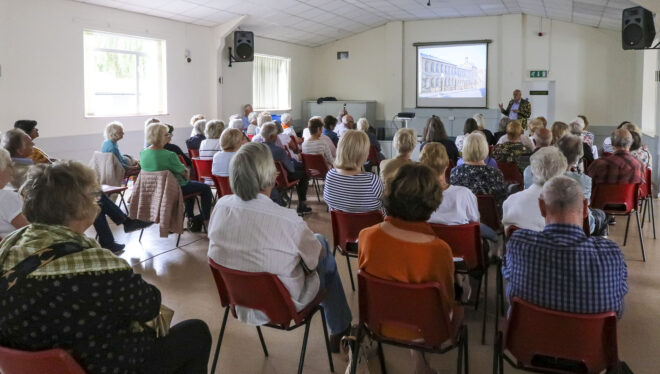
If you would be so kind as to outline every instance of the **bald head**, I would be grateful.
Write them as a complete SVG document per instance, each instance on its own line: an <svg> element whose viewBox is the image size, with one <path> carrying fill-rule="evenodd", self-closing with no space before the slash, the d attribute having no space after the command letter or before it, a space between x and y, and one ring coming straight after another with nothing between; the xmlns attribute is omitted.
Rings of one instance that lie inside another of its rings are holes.
<svg viewBox="0 0 660 374"><path fill-rule="evenodd" d="M538 128L534 133L533 137L535 141L536 148L540 148L551 145L552 139L552 133L549 129L542 127L543 128Z"/></svg>
<svg viewBox="0 0 660 374"><path fill-rule="evenodd" d="M611 139L611 143L614 149L618 151L621 150L625 151L629 151L630 147L633 142L633 138L631 134L628 130L624 129L618 129L612 132Z"/></svg>

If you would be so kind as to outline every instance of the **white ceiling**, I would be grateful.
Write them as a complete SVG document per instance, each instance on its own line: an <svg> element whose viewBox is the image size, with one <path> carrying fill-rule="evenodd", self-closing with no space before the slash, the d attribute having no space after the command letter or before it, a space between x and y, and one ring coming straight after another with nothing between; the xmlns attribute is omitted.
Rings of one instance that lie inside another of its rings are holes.
<svg viewBox="0 0 660 374"><path fill-rule="evenodd" d="M431 0L431 6L426 6L427 0L75 0L83 2L176 20L204 26L215 26L242 15L249 16L240 28L250 30L259 36L313 47L373 28L391 21L481 16L522 13L590 26L616 30L621 29L621 10L637 5L628 0Z"/></svg>

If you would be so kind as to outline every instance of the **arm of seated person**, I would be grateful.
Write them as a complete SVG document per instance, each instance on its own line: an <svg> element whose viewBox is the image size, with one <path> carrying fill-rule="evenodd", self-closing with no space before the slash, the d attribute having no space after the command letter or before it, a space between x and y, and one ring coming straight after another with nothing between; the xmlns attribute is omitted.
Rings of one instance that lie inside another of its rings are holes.
<svg viewBox="0 0 660 374"><path fill-rule="evenodd" d="M309 273L315 271L320 258L324 255L324 251L322 249L321 244L317 238L307 226L307 225L298 233L299 237L298 242L298 252L301 258L300 262L306 273Z"/></svg>
<svg viewBox="0 0 660 374"><path fill-rule="evenodd" d="M17 229L19 229L30 224L28 220L26 218L22 213L19 213L10 223Z"/></svg>

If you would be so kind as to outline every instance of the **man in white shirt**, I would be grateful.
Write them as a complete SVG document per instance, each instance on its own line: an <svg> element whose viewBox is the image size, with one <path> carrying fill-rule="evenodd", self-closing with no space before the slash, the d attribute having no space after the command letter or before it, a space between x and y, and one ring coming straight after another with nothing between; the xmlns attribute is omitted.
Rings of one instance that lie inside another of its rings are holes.
<svg viewBox="0 0 660 374"><path fill-rule="evenodd" d="M320 290L325 289L328 294L322 304L331 336L331 350L338 352L340 338L348 333L352 317L329 245L323 236L313 233L295 211L278 206L268 198L274 185L277 174L269 147L261 143L248 143L241 147L230 162L230 178L233 194L220 199L213 210L209 225L209 258L223 266L238 270L252 272L267 272L277 275L288 291L297 310L303 309L314 299ZM269 322L267 316L261 311L237 307L238 318L247 323L259 325Z"/></svg>
<svg viewBox="0 0 660 374"><path fill-rule="evenodd" d="M546 181L556 176L562 175L567 167L567 163L566 159L560 151L555 147L544 147L534 153L530 158L530 165L533 176L534 184L527 189L514 194L508 197L503 204L503 217L502 222L507 230L509 226L514 225L522 229L527 229L535 231L543 231L545 224L545 220L541 213L538 201L542 191L543 185Z"/></svg>
<svg viewBox="0 0 660 374"><path fill-rule="evenodd" d="M339 123L336 127L334 131L337 135L340 139L344 133L349 130L355 129L355 124L354 120L352 116L347 114L347 115L343 116L341 123Z"/></svg>

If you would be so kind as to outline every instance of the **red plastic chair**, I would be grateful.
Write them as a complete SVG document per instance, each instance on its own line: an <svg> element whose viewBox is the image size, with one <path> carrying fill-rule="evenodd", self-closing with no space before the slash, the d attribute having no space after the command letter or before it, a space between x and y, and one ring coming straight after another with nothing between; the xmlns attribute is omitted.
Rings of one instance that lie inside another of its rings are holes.
<svg viewBox="0 0 660 374"><path fill-rule="evenodd" d="M214 183L216 189L219 193L220 197L233 194L230 184L228 176L223 176L213 175L212 173L211 177Z"/></svg>
<svg viewBox="0 0 660 374"><path fill-rule="evenodd" d="M199 182L205 182L206 179L212 179L212 167L213 159L208 159L192 158L193 165L193 169L194 168Z"/></svg>
<svg viewBox="0 0 660 374"><path fill-rule="evenodd" d="M456 163L452 160L450 158L446 169L445 170L445 181L448 183L450 179L451 171L456 165Z"/></svg>
<svg viewBox="0 0 660 374"><path fill-rule="evenodd" d="M656 239L655 219L654 214L653 199L652 176L652 170L647 167L645 181L640 187L640 191L639 195L642 202L642 222L641 227L644 228L645 217L648 210L649 213L649 222L652 222L654 239Z"/></svg>
<svg viewBox="0 0 660 374"><path fill-rule="evenodd" d="M290 142L287 144L293 153L298 154L302 151L301 150L296 137L292 135L290 135Z"/></svg>
<svg viewBox="0 0 660 374"><path fill-rule="evenodd" d="M503 373L503 365L504 359L513 367L527 371L546 373L600 373L607 369L611 369L618 364L617 319L615 312L592 314L579 314L560 312L539 307L514 296L508 321L503 332L499 332L495 342L494 357L494 373ZM509 351L512 357L505 353L505 349Z"/></svg>
<svg viewBox="0 0 660 374"><path fill-rule="evenodd" d="M302 162L303 162L306 172L312 181L316 192L318 201L320 202L321 187L318 181L320 180L324 181L327 173L329 169L326 162L324 157L320 154L315 154L301 153Z"/></svg>
<svg viewBox="0 0 660 374"><path fill-rule="evenodd" d="M447 243L452 250L453 256L463 258L467 266L467 274L478 280L474 309L478 309L482 282L484 283L484 301L482 329L482 344L485 344L485 332L487 313L488 287L488 264L486 260L486 255L482 242L479 222L471 222L471 223L460 225L454 225L432 224L430 225L436 235Z"/></svg>
<svg viewBox="0 0 660 374"><path fill-rule="evenodd" d="M333 242L334 246L333 253L334 257L338 248L340 252L346 258L352 290L355 291L355 288L350 260L351 257L358 258L357 247L356 243L361 230L379 223L383 222L383 216L381 211L376 211L361 213L352 213L335 210L331 210L331 221L333 233Z"/></svg>
<svg viewBox="0 0 660 374"><path fill-rule="evenodd" d="M199 149L188 149L189 156L191 159L194 158L199 158Z"/></svg>
<svg viewBox="0 0 660 374"><path fill-rule="evenodd" d="M29 351L22 351L4 347L0 347L0 371L4 374L40 374L44 373L53 374L85 374L85 372L67 351L60 349L53 349L33 352Z"/></svg>
<svg viewBox="0 0 660 374"><path fill-rule="evenodd" d="M378 351L382 371L385 372L385 365L382 344L386 344L434 353L444 353L458 347L458 358L457 373L461 374L465 365L464 373L468 374L468 340L467 327L463 322L463 307L459 305L451 306L454 302L448 298L440 284L436 282L410 284L385 280L372 276L361 270L358 272L359 292L359 307L360 319L356 343L353 353L351 373L355 373L361 340L365 333L378 342ZM397 326L406 327L419 332L424 341L404 341L382 335L382 326ZM448 316L453 310L453 320Z"/></svg>
<svg viewBox="0 0 660 374"><path fill-rule="evenodd" d="M483 194L485 195L477 195L478 207L480 214L480 222L487 225L491 228L499 235L504 235L504 229L501 221L502 217L501 216L493 195Z"/></svg>
<svg viewBox="0 0 660 374"><path fill-rule="evenodd" d="M502 171L504 178L505 182L512 184L524 185L524 179L522 174L517 164L513 163L497 161L497 166L500 171Z"/></svg>
<svg viewBox="0 0 660 374"><path fill-rule="evenodd" d="M251 142L252 140L253 139L255 135L247 135L248 138Z"/></svg>
<svg viewBox="0 0 660 374"><path fill-rule="evenodd" d="M623 245L625 246L627 242L627 238L631 215L634 213L636 217L643 259L645 262L645 250L638 210L636 209L639 204L639 194L640 184L601 184L595 183L593 187L591 198L591 207L597 209L601 209L609 215L622 216L628 216L627 221Z"/></svg>
<svg viewBox="0 0 660 374"><path fill-rule="evenodd" d="M380 165L381 161L379 153L377 149L374 145L371 145L369 151L368 157L368 161L371 166L376 168L378 175L380 172Z"/></svg>
<svg viewBox="0 0 660 374"><path fill-rule="evenodd" d="M213 361L211 373L215 372L217 362L229 312L236 318L236 306L259 310L265 314L270 321L265 326L286 331L290 331L304 325L305 331L299 364L298 373L302 373L308 337L312 318L316 312L320 311L322 321L327 353L331 371L334 372L334 367L330 350L325 316L321 302L325 297L325 292L321 291L305 308L298 313L289 293L276 275L264 272L247 272L230 269L219 265L209 258L209 264L219 293L221 304L225 309L223 320ZM268 357L268 351L260 327L256 327L265 356ZM290 325L293 319L294 324Z"/></svg>
<svg viewBox="0 0 660 374"><path fill-rule="evenodd" d="M299 180L295 180L291 181L288 180L287 172L283 165L279 161L275 161L275 165L278 173L276 180L276 186L285 193L283 194L288 197L288 207L290 208L295 187L299 184Z"/></svg>

